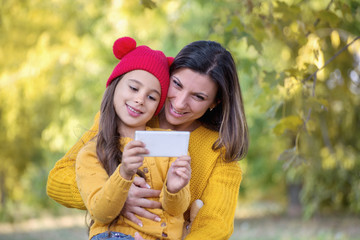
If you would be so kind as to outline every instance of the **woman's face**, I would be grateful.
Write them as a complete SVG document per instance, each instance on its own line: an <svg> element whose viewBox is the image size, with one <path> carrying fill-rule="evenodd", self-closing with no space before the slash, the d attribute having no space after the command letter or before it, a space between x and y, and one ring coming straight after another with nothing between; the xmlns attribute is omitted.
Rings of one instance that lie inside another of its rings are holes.
<svg viewBox="0 0 360 240"><path fill-rule="evenodd" d="M216 106L215 100L218 88L217 84L208 76L196 72L187 68L181 68L173 73L170 79L170 84L167 97L165 104L165 112L166 120L178 130L185 130L192 131L197 124L195 120L201 118L208 109Z"/></svg>

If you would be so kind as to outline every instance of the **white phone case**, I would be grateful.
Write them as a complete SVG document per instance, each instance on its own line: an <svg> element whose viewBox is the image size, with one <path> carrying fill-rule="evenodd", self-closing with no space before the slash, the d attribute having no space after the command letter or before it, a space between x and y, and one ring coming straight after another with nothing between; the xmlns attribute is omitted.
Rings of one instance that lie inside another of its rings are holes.
<svg viewBox="0 0 360 240"><path fill-rule="evenodd" d="M139 140L145 143L146 147L149 151L149 154L143 155L146 156L169 157L176 157L188 154L188 148L190 132L184 131L135 131L135 140Z"/></svg>

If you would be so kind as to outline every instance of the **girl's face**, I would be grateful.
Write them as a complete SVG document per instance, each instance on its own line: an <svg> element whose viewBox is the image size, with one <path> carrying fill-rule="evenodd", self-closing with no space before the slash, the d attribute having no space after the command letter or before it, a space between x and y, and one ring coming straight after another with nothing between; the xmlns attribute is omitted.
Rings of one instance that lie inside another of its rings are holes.
<svg viewBox="0 0 360 240"><path fill-rule="evenodd" d="M195 120L201 117L208 109L216 106L215 100L218 88L217 84L208 76L196 72L187 68L183 68L174 72L170 78L170 84L167 99L165 103L165 114L167 122L174 126L174 129L179 130L185 130L192 131L199 124Z"/></svg>
<svg viewBox="0 0 360 240"><path fill-rule="evenodd" d="M120 129L120 133L124 136L131 136L135 130L144 130L146 124L153 116L159 104L161 91L160 83L156 77L148 72L143 70L135 70L125 74L119 82L115 89L114 98L114 107L117 115L120 119L122 123Z"/></svg>

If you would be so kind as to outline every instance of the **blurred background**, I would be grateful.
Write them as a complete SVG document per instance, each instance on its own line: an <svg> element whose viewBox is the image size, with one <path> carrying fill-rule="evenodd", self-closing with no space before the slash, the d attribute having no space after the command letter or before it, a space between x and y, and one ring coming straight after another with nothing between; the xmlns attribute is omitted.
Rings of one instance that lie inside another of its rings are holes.
<svg viewBox="0 0 360 240"><path fill-rule="evenodd" d="M46 196L46 182L48 174L54 165L91 125L99 108L106 81L117 61L112 53L113 42L119 37L128 35L136 39L139 45L146 44L173 57L185 45L196 40L217 40L232 53L237 65L251 137L249 153L240 163L244 171L243 179L240 189L233 239L360 239L360 110L360 0L325 0L321 1L301 0L146 0L136 1L114 0L0 0L0 174L0 239L87 239L84 211L64 208Z"/></svg>

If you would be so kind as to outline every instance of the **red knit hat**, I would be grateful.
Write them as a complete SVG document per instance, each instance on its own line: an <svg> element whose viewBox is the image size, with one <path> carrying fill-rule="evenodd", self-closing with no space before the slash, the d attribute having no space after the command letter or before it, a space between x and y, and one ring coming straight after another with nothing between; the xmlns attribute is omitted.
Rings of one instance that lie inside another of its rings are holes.
<svg viewBox="0 0 360 240"><path fill-rule="evenodd" d="M124 37L116 40L113 46L113 52L116 58L121 60L114 69L107 82L106 87L116 78L128 72L135 70L144 70L152 74L159 80L161 88L161 95L160 99L159 104L156 110L155 115L159 113L162 108L166 98L169 85L169 66L173 63L174 58L170 57L166 57L163 52L158 50L154 50L144 45L136 47L136 41L129 37Z"/></svg>

